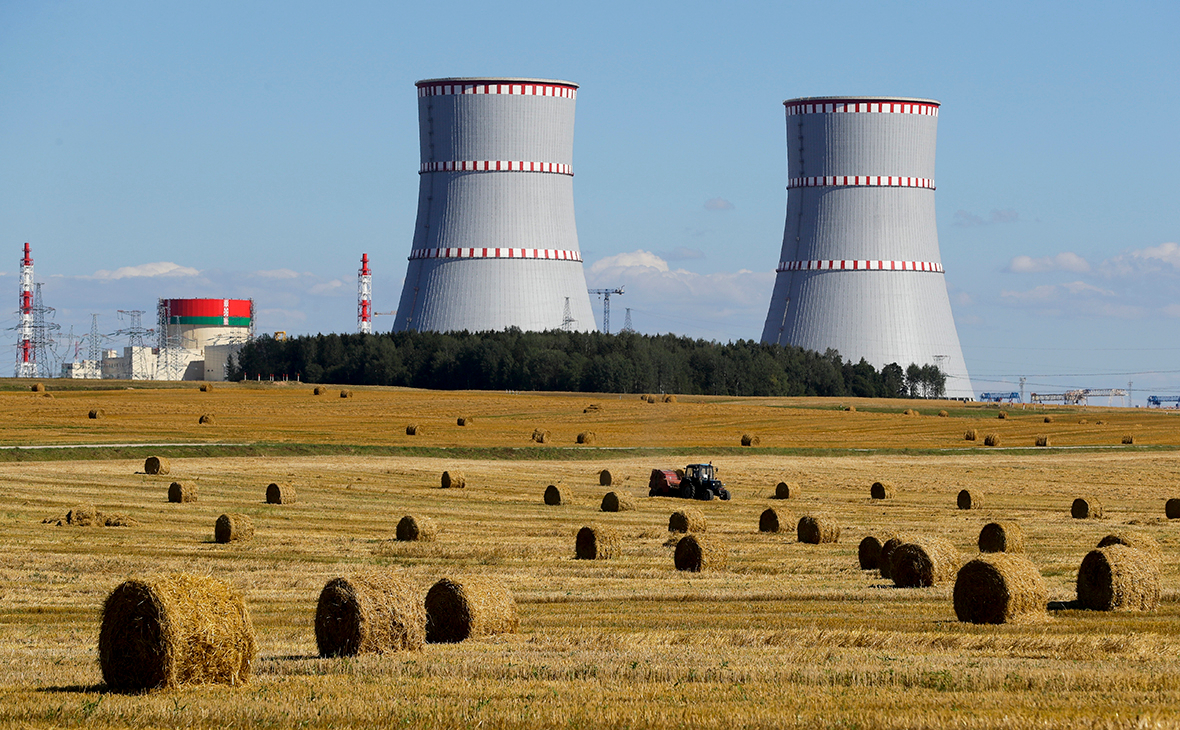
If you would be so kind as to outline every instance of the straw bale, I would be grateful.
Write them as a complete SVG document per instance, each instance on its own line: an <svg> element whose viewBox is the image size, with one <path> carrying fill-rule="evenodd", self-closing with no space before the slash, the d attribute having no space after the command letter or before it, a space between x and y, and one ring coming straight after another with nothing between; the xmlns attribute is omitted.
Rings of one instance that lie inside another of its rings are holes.
<svg viewBox="0 0 1180 730"><path fill-rule="evenodd" d="M749 433L744 433L741 438L741 445L747 447L760 445L760 437Z"/></svg>
<svg viewBox="0 0 1180 730"><path fill-rule="evenodd" d="M546 505L553 506L559 506L563 504L562 495L560 489L555 485L551 484L546 487L543 497L543 500Z"/></svg>
<svg viewBox="0 0 1180 730"><path fill-rule="evenodd" d="M599 473L599 478L600 486L612 486L612 476L611 472L607 469L602 469Z"/></svg>
<svg viewBox="0 0 1180 730"><path fill-rule="evenodd" d="M296 490L292 485L285 483L271 482L266 489L266 503L271 504L293 504L296 500Z"/></svg>
<svg viewBox="0 0 1180 730"><path fill-rule="evenodd" d="M440 480L441 484L441 488L445 489L454 488L466 488L466 477L460 472L443 471Z"/></svg>
<svg viewBox="0 0 1180 730"><path fill-rule="evenodd" d="M874 570L879 568L879 564L882 545L881 540L875 536L869 535L862 539L858 546L858 562L862 570Z"/></svg>
<svg viewBox="0 0 1180 730"><path fill-rule="evenodd" d="M1132 445L1136 442L1133 435L1124 435L1122 438L1122 444L1127 445Z"/></svg>
<svg viewBox="0 0 1180 730"><path fill-rule="evenodd" d="M254 533L254 525L252 519L247 515L239 513L225 513L218 517L215 524L214 537L216 542L225 543L250 539Z"/></svg>
<svg viewBox="0 0 1180 730"><path fill-rule="evenodd" d="M589 431L577 433L576 442L579 444L584 444L588 445L594 443L596 436L595 432Z"/></svg>
<svg viewBox="0 0 1180 730"><path fill-rule="evenodd" d="M966 430L964 438L968 441L973 441L977 440L977 430L973 428Z"/></svg>
<svg viewBox="0 0 1180 730"><path fill-rule="evenodd" d="M203 414L199 417L198 422L199 424L214 425L215 423L215 416L212 414Z"/></svg>
<svg viewBox="0 0 1180 730"><path fill-rule="evenodd" d="M878 561L878 569L882 578L888 579L891 578L891 562L894 551L901 545L918 539L917 535L910 533L899 533L886 539L882 544L881 552Z"/></svg>
<svg viewBox="0 0 1180 730"><path fill-rule="evenodd" d="M383 571L335 578L327 582L320 594L315 615L315 632L318 651L321 657L353 656L363 654L421 650L425 642L425 612L414 584L401 575Z"/></svg>
<svg viewBox="0 0 1180 730"><path fill-rule="evenodd" d="M611 491L604 496L601 505L601 511L606 512L613 512L630 511L636 509L636 503L630 492L619 492Z"/></svg>
<svg viewBox="0 0 1180 730"><path fill-rule="evenodd" d="M906 409L903 413L903 415L910 416L920 416L920 412L914 409Z"/></svg>
<svg viewBox="0 0 1180 730"><path fill-rule="evenodd" d="M214 389L212 383L202 383L199 387L200 392L210 392Z"/></svg>
<svg viewBox="0 0 1180 730"><path fill-rule="evenodd" d="M652 396L648 394L644 394L639 396L640 401L648 401Z"/></svg>
<svg viewBox="0 0 1180 730"><path fill-rule="evenodd" d="M401 541L435 541L437 534L437 528L435 523L431 518L418 515L405 515L399 521L396 528L396 540Z"/></svg>
<svg viewBox="0 0 1180 730"><path fill-rule="evenodd" d="M984 439L984 445L989 447L1000 446L1002 442L1001 436L998 434L992 433L986 435Z"/></svg>
<svg viewBox="0 0 1180 730"><path fill-rule="evenodd" d="M1045 423L1053 423L1054 421L1054 417L1049 415L1046 415L1043 419L1044 424Z"/></svg>
<svg viewBox="0 0 1180 730"><path fill-rule="evenodd" d="M128 527L139 526L137 521L122 513L103 513L91 505L79 505L70 510L63 516L44 519L41 523L59 526L68 525L82 527Z"/></svg>
<svg viewBox="0 0 1180 730"><path fill-rule="evenodd" d="M548 443L551 439L551 434L549 430L541 428L536 428L533 432L531 438L534 442L543 444Z"/></svg>
<svg viewBox="0 0 1180 730"><path fill-rule="evenodd" d="M990 522L982 528L978 540L978 547L981 553L1024 553L1024 531L1018 523L1010 521Z"/></svg>
<svg viewBox="0 0 1180 730"><path fill-rule="evenodd" d="M696 572L713 569L722 569L726 566L728 557L728 548L715 536L706 536L702 534L690 533L679 540L676 546L674 556L674 564L677 570L683 571Z"/></svg>
<svg viewBox="0 0 1180 730"><path fill-rule="evenodd" d="M982 494L978 491L973 492L967 489L961 489L957 496L957 505L958 509L963 510L980 509L983 504Z"/></svg>
<svg viewBox="0 0 1180 730"><path fill-rule="evenodd" d="M677 396L673 394L666 394L663 398L663 403L677 403Z"/></svg>
<svg viewBox="0 0 1180 730"><path fill-rule="evenodd" d="M705 532L707 528L707 522L703 513L698 509L691 507L686 507L671 513L667 529L671 532L687 533L692 532Z"/></svg>
<svg viewBox="0 0 1180 730"><path fill-rule="evenodd" d="M1045 435L1039 435L1035 437L1034 445L1038 447L1046 447L1050 446L1050 440L1049 436Z"/></svg>
<svg viewBox="0 0 1180 730"><path fill-rule="evenodd" d="M1163 553L1159 544L1152 536L1141 533L1120 532L1107 535L1097 544L1096 548L1103 548L1112 545L1119 544L1142 551L1149 556L1158 564L1162 564Z"/></svg>
<svg viewBox="0 0 1180 730"><path fill-rule="evenodd" d="M461 416L457 418L457 426L464 427L473 424L473 418L466 416Z"/></svg>
<svg viewBox="0 0 1180 730"><path fill-rule="evenodd" d="M241 685L248 682L256 652L255 634L250 616L242 597L229 583L211 577L178 573L149 578L133 578L122 583L108 596L103 606L98 651L103 679L110 690L118 692L142 692L150 689L213 684Z"/></svg>
<svg viewBox="0 0 1180 730"><path fill-rule="evenodd" d="M324 395L327 393L328 389L323 386L315 386L313 390L313 394L317 396Z"/></svg>
<svg viewBox="0 0 1180 730"><path fill-rule="evenodd" d="M596 403L589 403L585 409L584 407L583 413L587 413L596 412L601 410L601 406Z"/></svg>
<svg viewBox="0 0 1180 730"><path fill-rule="evenodd" d="M123 513L103 513L99 512L99 525L107 527L134 527L139 525L138 521Z"/></svg>
<svg viewBox="0 0 1180 730"><path fill-rule="evenodd" d="M889 499L895 497L896 491L892 484L884 482L876 481L871 485L870 494L871 498L877 500Z"/></svg>
<svg viewBox="0 0 1180 730"><path fill-rule="evenodd" d="M653 395L647 395L646 398L646 402L655 404L657 401L656 397Z"/></svg>
<svg viewBox="0 0 1180 730"><path fill-rule="evenodd" d="M342 389L340 392L340 398L353 398L353 391L350 389Z"/></svg>
<svg viewBox="0 0 1180 730"><path fill-rule="evenodd" d="M797 538L799 542L812 544L831 543L838 543L841 528L833 518L823 515L805 515L799 519L797 526Z"/></svg>
<svg viewBox="0 0 1180 730"><path fill-rule="evenodd" d="M1168 519L1175 519L1180 518L1180 498L1169 498L1165 504L1165 514Z"/></svg>
<svg viewBox="0 0 1180 730"><path fill-rule="evenodd" d="M958 571L953 590L953 604L958 621L979 624L1001 624L1045 615L1048 602L1048 589L1039 569L1024 556L1001 553L992 553L971 560Z"/></svg>
<svg viewBox="0 0 1180 730"><path fill-rule="evenodd" d="M413 436L420 435L423 433L421 427L417 424L410 424L406 426L406 435Z"/></svg>
<svg viewBox="0 0 1180 730"><path fill-rule="evenodd" d="M1103 517L1104 509L1101 502L1092 498L1079 498L1074 500L1071 506L1071 516L1076 519L1095 519Z"/></svg>
<svg viewBox="0 0 1180 730"><path fill-rule="evenodd" d="M41 397L46 398L52 399L55 397L53 393L47 392L43 392L42 394L41 392Z"/></svg>
<svg viewBox="0 0 1180 730"><path fill-rule="evenodd" d="M102 525L101 514L94 505L77 505L66 514L65 521L68 524L78 526L87 526Z"/></svg>
<svg viewBox="0 0 1180 730"><path fill-rule="evenodd" d="M792 526L797 524L794 514L785 508L777 507L770 507L763 511L759 519L759 531L764 532L777 533L790 530Z"/></svg>
<svg viewBox="0 0 1180 730"><path fill-rule="evenodd" d="M1082 606L1090 610L1151 611L1157 607L1160 599L1160 566L1148 553L1124 545L1116 544L1093 550L1085 556L1078 571L1077 584L1077 597Z"/></svg>
<svg viewBox="0 0 1180 730"><path fill-rule="evenodd" d="M1105 421L1101 420L1097 420L1096 423L1096 425L1104 425L1105 423ZM1085 421L1083 420L1082 422L1084 423Z"/></svg>
<svg viewBox="0 0 1180 730"><path fill-rule="evenodd" d="M172 482L169 487L168 494L168 502L173 503L197 502L197 490L196 485L191 483L183 484L179 482Z"/></svg>
<svg viewBox="0 0 1180 730"><path fill-rule="evenodd" d="M1008 413L1005 411L999 411L998 416L998 418L1002 420L1008 418Z"/></svg>
<svg viewBox="0 0 1180 730"><path fill-rule="evenodd" d="M170 473L170 462L166 457L149 456L145 461L144 469L145 473L150 475L161 474L166 474Z"/></svg>
<svg viewBox="0 0 1180 730"><path fill-rule="evenodd" d="M940 410L937 415L944 418L949 416L949 415L948 411L944 410Z"/></svg>
<svg viewBox="0 0 1180 730"><path fill-rule="evenodd" d="M890 570L891 578L897 587L923 587L940 584L953 579L963 561L961 554L949 540L936 537L923 537L896 547L890 557Z"/></svg>
<svg viewBox="0 0 1180 730"><path fill-rule="evenodd" d="M100 419L105 417L105 411L99 407L95 409L91 409L88 414L88 419Z"/></svg>
<svg viewBox="0 0 1180 730"><path fill-rule="evenodd" d="M575 558L583 560L595 560L612 559L620 557L622 550L622 538L620 532L616 529L607 525L592 524L581 528L576 536L575 545Z"/></svg>
<svg viewBox="0 0 1180 730"><path fill-rule="evenodd" d="M847 412L857 412L857 409L855 405L851 405L843 409Z"/></svg>
<svg viewBox="0 0 1180 730"><path fill-rule="evenodd" d="M514 596L504 585L502 579L481 577L457 579L443 578L430 589L425 598L426 623L426 639L428 643L451 643L503 633L516 633L519 628L519 617Z"/></svg>
<svg viewBox="0 0 1180 730"><path fill-rule="evenodd" d="M781 481L776 486L774 499L787 499L798 495L798 485Z"/></svg>
<svg viewBox="0 0 1180 730"><path fill-rule="evenodd" d="M40 383L35 383L30 386L31 392L45 392L46 390L44 384Z"/></svg>

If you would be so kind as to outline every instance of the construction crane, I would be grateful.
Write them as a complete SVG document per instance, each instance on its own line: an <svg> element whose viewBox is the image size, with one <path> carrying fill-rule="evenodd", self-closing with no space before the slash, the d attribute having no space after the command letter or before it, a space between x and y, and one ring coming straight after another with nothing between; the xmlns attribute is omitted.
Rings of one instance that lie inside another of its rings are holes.
<svg viewBox="0 0 1180 730"><path fill-rule="evenodd" d="M624 286L614 289L588 289L589 293L602 297L604 303L603 314L603 330L605 334L610 334L610 326L609 322L610 308L610 298L611 294L624 295Z"/></svg>
<svg viewBox="0 0 1180 730"><path fill-rule="evenodd" d="M1019 398L1019 393L1015 392L1000 392L994 393L990 392L980 393L980 400L987 402L994 402L998 403L1004 401L1012 402Z"/></svg>
<svg viewBox="0 0 1180 730"><path fill-rule="evenodd" d="M1153 395L1148 397L1147 401L1148 407L1162 407L1162 403L1174 403L1173 408L1180 408L1180 396L1159 396Z"/></svg>
<svg viewBox="0 0 1180 730"><path fill-rule="evenodd" d="M1128 394L1125 389L1077 389L1055 394L1044 394L1032 393L1030 399L1032 403L1042 403L1059 402L1068 405L1088 405L1089 397L1108 397L1108 407L1113 397L1119 397L1126 398Z"/></svg>

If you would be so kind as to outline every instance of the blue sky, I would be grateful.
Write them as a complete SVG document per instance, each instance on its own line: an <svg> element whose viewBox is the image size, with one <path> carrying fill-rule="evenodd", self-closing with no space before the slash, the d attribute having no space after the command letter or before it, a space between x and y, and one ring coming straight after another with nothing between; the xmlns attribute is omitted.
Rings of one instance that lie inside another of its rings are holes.
<svg viewBox="0 0 1180 730"><path fill-rule="evenodd" d="M777 265L785 208L784 98L813 95L911 95L941 100L936 197L942 258L963 348L976 390L1012 389L1023 374L1032 390L1135 385L1139 403L1149 393L1180 393L1180 268L1179 143L1180 11L1175 3L735 3L314 3L0 2L0 250L0 291L15 293L20 244L32 242L39 280L60 324L82 335L96 311L106 333L119 328L115 309L153 309L160 296L253 296L261 331L352 331L355 327L355 276L362 251L373 259L375 309L396 307L416 213L418 155L415 80L432 77L493 75L561 78L580 83L575 141L575 207L589 286L626 286L628 294L611 300L616 331L628 306L640 332L673 332L720 340L759 338Z"/></svg>

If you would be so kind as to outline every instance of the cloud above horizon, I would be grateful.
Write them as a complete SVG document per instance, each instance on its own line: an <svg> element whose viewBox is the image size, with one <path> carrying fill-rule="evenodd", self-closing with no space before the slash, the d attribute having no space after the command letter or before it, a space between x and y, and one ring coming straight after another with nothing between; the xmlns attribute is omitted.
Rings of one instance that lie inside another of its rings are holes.
<svg viewBox="0 0 1180 730"><path fill-rule="evenodd" d="M99 270L89 276L77 277L100 280L116 280L130 278L172 277L191 277L200 275L200 270L171 262L153 262L134 266L121 267L113 271Z"/></svg>
<svg viewBox="0 0 1180 730"><path fill-rule="evenodd" d="M1063 252L1054 256L1035 258L1024 255L1013 257L1006 270L1012 273L1041 273L1055 271L1066 271L1076 273L1086 273L1091 271L1091 266L1084 258L1072 252Z"/></svg>

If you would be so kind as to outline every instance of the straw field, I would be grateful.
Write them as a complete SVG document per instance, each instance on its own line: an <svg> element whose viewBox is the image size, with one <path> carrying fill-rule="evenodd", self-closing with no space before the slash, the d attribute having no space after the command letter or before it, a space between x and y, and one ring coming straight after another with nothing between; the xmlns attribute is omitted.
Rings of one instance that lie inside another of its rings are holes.
<svg viewBox="0 0 1180 730"><path fill-rule="evenodd" d="M1180 723L1180 524L1169 524L1163 509L1180 473L1176 414L1113 411L1053 409L1053 448L985 448L962 437L981 418L1009 444L1031 444L1047 412L1012 409L1002 422L992 407L907 402L815 400L692 398L649 404L633 396L466 394L356 388L353 399L314 397L309 386L174 388L98 391L56 390L49 400L22 389L0 392L0 443L7 445L169 443L336 444L341 452L321 455L206 456L155 446L172 463L169 475L144 475L144 453L100 460L87 448L46 457L8 451L0 465L3 562L0 568L0 727L605 727L1155 727ZM97 659L103 600L127 578L179 572L216 577L240 591L252 618L257 652L247 684L108 693ZM314 631L318 598L329 580L373 571L390 571L422 597L443 577L482 579L512 591L519 616L519 629L451 644L343 658L320 658ZM953 606L953 582L903 591L858 562L863 537L903 532L946 539L970 559L984 524L1008 520L1020 523L1025 557L1043 574L1050 608L1046 619L999 625L959 623ZM1146 534L1161 548L1159 605L1151 611L1085 611L1076 605L1078 566L1103 537L1113 533ZM726 565L698 573L675 570L667 515L690 504L708 520L708 536L725 546ZM734 498L693 503L645 496L649 471L711 461ZM839 543L800 544L793 531L759 532L759 518L782 480L792 483L791 511L827 515L841 528ZM588 523L618 530L620 555L609 560L576 560L573 536ZM135 519L135 526L112 528L47 522L83 504ZM255 526L251 540L217 544L211 527L222 513L244 514ZM408 514L427 516L439 527L434 541L397 541L397 519ZM1080 492L1103 501L1102 519L1073 520L1069 505ZM291 505L267 505L260 484L290 483L300 498ZM632 492L636 510L601 513L601 496L611 490ZM166 492L173 481L197 486L199 502L170 504ZM864 487L879 479L898 486L896 498L873 503ZM955 497L962 488L988 495L982 509L958 510ZM439 489L443 470L461 471L477 489ZM564 506L555 510L538 498L546 485L560 483ZM538 422L553 432L555 448L526 439ZM195 415L216 409L217 428L198 428ZM346 453L348 447L392 445L406 451ZM735 447L743 431L762 435L760 447ZM598 434L593 447L573 444L585 429ZM405 437L410 418L424 425L425 436ZM457 427L456 413L472 414L478 427ZM450 451L422 456L411 448L422 445ZM598 484L603 468L612 473L612 487ZM1105 447L1063 453L1059 445ZM1132 430L1134 446L1119 443Z"/></svg>

